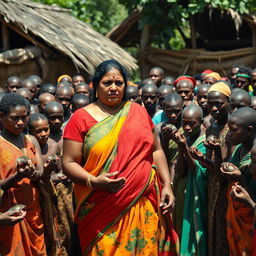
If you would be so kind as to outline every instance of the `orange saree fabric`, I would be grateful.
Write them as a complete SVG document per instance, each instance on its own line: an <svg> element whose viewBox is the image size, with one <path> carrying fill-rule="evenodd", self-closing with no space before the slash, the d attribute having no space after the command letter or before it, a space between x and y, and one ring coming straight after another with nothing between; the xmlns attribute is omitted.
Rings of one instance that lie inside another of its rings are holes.
<svg viewBox="0 0 256 256"><path fill-rule="evenodd" d="M2 203L0 206L0 212L4 212L16 204L25 204L27 213L24 220L12 226L1 226L0 231L0 255L21 256L42 256L46 254L44 238L43 223L40 215L41 211L39 201L38 191L34 184L29 179L25 178L20 181L12 188L4 192L2 199ZM6 140L2 137L0 137L0 179L4 179L13 175L16 171L16 159L23 155L28 156L35 164L35 156L34 147L28 136L24 136L25 151L22 151Z"/></svg>
<svg viewBox="0 0 256 256"><path fill-rule="evenodd" d="M227 195L228 201L228 208L226 217L227 221L227 232L228 240L230 247L230 255L235 256L252 256L253 236L253 211L246 205L237 201L233 200L230 195L231 188L234 183L233 181L229 186ZM242 143L236 147L231 159L231 162L237 166L246 179L249 186L251 182L251 175L248 167L250 163L251 159L250 152L241 158L243 148Z"/></svg>

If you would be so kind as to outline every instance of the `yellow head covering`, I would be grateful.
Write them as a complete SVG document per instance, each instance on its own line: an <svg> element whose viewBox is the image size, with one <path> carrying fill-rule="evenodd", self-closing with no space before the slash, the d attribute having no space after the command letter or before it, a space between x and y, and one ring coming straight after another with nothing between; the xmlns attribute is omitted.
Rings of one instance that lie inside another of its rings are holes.
<svg viewBox="0 0 256 256"><path fill-rule="evenodd" d="M214 72L213 72L208 74L207 74L204 79L209 78L207 77L212 77L216 79L217 80L221 80L221 78L219 74L220 73Z"/></svg>
<svg viewBox="0 0 256 256"><path fill-rule="evenodd" d="M58 83L63 79L61 78L68 77L72 82L72 79L69 75L65 74L63 76L62 74L59 78L58 76L57 83Z"/></svg>
<svg viewBox="0 0 256 256"><path fill-rule="evenodd" d="M223 82L218 82L214 84L213 84L208 91L208 93L213 91L214 92L219 92L227 96L228 97L232 96L231 95L231 91L228 85Z"/></svg>

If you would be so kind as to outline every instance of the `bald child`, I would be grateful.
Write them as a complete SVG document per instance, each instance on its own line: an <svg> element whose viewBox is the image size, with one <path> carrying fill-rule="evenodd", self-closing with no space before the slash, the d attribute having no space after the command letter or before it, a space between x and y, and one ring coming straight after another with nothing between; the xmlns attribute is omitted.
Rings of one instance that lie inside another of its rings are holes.
<svg viewBox="0 0 256 256"><path fill-rule="evenodd" d="M184 107L187 106L193 102L194 92L194 87L193 83L187 80L182 80L177 83L176 88L177 93L182 97L183 101Z"/></svg>
<svg viewBox="0 0 256 256"><path fill-rule="evenodd" d="M8 78L6 84L6 92L10 93L11 92L16 92L17 90L18 89L22 87L21 84L21 79L19 77L15 76L12 76Z"/></svg>
<svg viewBox="0 0 256 256"><path fill-rule="evenodd" d="M50 93L43 93L39 96L38 101L38 106L40 113L44 114L45 112L45 106L50 102L56 101L55 97Z"/></svg>
<svg viewBox="0 0 256 256"><path fill-rule="evenodd" d="M239 90L231 94L230 103L230 113L232 113L238 109L244 107L250 107L251 105L251 97L248 92L242 89Z"/></svg>
<svg viewBox="0 0 256 256"><path fill-rule="evenodd" d="M132 86L127 86L125 92L125 96L126 100L133 102L135 102L139 104L141 103L139 97L139 91L138 87Z"/></svg>
<svg viewBox="0 0 256 256"><path fill-rule="evenodd" d="M230 194L233 186L239 182L240 185L248 191L252 198L255 198L256 194L256 183L253 179L252 173L250 169L251 157L251 153L256 141L256 111L248 107L242 107L232 113L228 120L228 124L230 132L231 141L236 147L230 161L234 169L230 170L225 166L220 169L222 174L227 180L229 184L227 193L228 207L226 216L228 224L227 228L228 240L230 248L230 255L252 255L253 238L251 234L253 233L253 226L250 224L253 223L253 212L249 206L232 200Z"/></svg>
<svg viewBox="0 0 256 256"><path fill-rule="evenodd" d="M159 87L160 87L162 83L162 81L164 78L164 70L160 67L154 67L150 70L149 74L149 78L153 80L158 88Z"/></svg>
<svg viewBox="0 0 256 256"><path fill-rule="evenodd" d="M21 82L21 86L24 88L26 88L31 92L32 96L32 100L33 102L36 97L37 91L37 86L33 80L29 79L26 79Z"/></svg>
<svg viewBox="0 0 256 256"><path fill-rule="evenodd" d="M183 101L181 97L181 96L176 93L172 93L167 95L164 99L164 103L163 107L164 109L164 113L167 119L166 121L160 123L155 126L155 130L158 135L162 147L166 156L172 180L173 181L175 171L174 168L176 162L175 162L177 155L177 151L178 145L173 141L173 137L172 135L173 129L168 125L172 125L181 133L182 133L181 124L181 115L183 107Z"/></svg>
<svg viewBox="0 0 256 256"><path fill-rule="evenodd" d="M87 96L91 95L90 94L89 85L83 82L78 84L77 83L74 87L75 89L75 93L78 94L83 94Z"/></svg>
<svg viewBox="0 0 256 256"><path fill-rule="evenodd" d="M178 146L178 152L175 176L175 185L176 203L174 215L174 221L176 230L181 237L180 252L181 255L207 255L207 213L206 209L207 201L207 190L208 174L206 169L197 161L193 157L191 153L196 150L203 154L207 151L204 146L205 135L201 128L203 119L203 110L197 105L193 103L184 108L182 115L182 126L184 134L177 132L174 133L174 139Z"/></svg>
<svg viewBox="0 0 256 256"><path fill-rule="evenodd" d="M64 117L64 112L63 108L61 104L55 101L51 102L49 102L45 107L45 115L47 118L49 123L50 129L50 133L49 137L55 141L58 145L61 153L62 154L63 143L62 132L63 132L61 127L63 123Z"/></svg>
<svg viewBox="0 0 256 256"><path fill-rule="evenodd" d="M203 85L199 85L198 88L196 96L197 101L198 105L202 108L203 112L203 114L204 118L203 123L205 130L210 126L212 117L211 116L209 113L207 105L207 99L208 91L210 87L208 84L201 84Z"/></svg>
<svg viewBox="0 0 256 256"><path fill-rule="evenodd" d="M29 101L31 104L32 99L32 95L30 91L26 88L21 88L17 89L16 93L23 97Z"/></svg>
<svg viewBox="0 0 256 256"><path fill-rule="evenodd" d="M150 85L145 85L142 89L142 101L147 111L151 118L153 118L155 114L157 109L156 110L157 104L157 92L158 88L154 85L152 84L148 84Z"/></svg>
<svg viewBox="0 0 256 256"><path fill-rule="evenodd" d="M74 113L77 109L87 106L89 103L89 97L83 94L75 94L72 99L72 113Z"/></svg>
<svg viewBox="0 0 256 256"><path fill-rule="evenodd" d="M57 102L59 102L63 107L64 112L63 129L69 120L72 114L70 107L71 105L72 98L74 94L73 88L69 86L65 86L57 88L56 93L56 98Z"/></svg>

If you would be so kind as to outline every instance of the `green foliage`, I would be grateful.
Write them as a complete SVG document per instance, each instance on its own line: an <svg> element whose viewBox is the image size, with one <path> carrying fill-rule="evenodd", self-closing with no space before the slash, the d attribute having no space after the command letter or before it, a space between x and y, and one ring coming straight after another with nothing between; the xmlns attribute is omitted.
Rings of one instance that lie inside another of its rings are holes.
<svg viewBox="0 0 256 256"><path fill-rule="evenodd" d="M50 5L55 4L63 8L71 9L71 14L81 20L92 25L93 28L102 34L106 34L109 30L119 23L127 16L127 12L125 7L121 4L120 4L118 0L107 0L109 1L103 0L32 0L41 3Z"/></svg>
<svg viewBox="0 0 256 256"><path fill-rule="evenodd" d="M151 36L151 42L155 45L162 48L174 48L178 49L186 43L181 35L177 30L177 28L183 31L188 27L189 21L189 16L202 12L207 8L218 8L221 10L228 10L230 7L240 14L256 13L256 0L190 0L186 1L182 0L120 0L120 2L126 6L130 12L135 9L142 8L143 10L143 14L140 25L142 28L145 24L149 24L154 32Z"/></svg>

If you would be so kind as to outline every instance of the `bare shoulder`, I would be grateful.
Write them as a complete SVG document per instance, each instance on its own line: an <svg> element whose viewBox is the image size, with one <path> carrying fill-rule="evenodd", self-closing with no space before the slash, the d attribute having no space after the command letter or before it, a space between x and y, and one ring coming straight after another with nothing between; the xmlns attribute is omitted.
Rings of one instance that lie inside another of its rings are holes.
<svg viewBox="0 0 256 256"><path fill-rule="evenodd" d="M29 138L34 145L38 145L38 141L37 141L36 137L30 134L29 135L28 134Z"/></svg>

